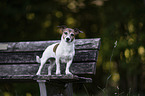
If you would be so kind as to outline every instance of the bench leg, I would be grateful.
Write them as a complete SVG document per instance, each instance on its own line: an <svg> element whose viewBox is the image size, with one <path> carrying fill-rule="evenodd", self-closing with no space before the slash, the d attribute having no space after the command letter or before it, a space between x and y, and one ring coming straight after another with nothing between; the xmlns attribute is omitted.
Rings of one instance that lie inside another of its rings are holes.
<svg viewBox="0 0 145 96"><path fill-rule="evenodd" d="M46 85L45 84L46 80L37 80L37 81L39 84L40 92L40 96L47 96Z"/></svg>
<svg viewBox="0 0 145 96"><path fill-rule="evenodd" d="M73 90L72 83L68 83L65 85L64 96L73 96Z"/></svg>
<svg viewBox="0 0 145 96"><path fill-rule="evenodd" d="M60 82L60 84L53 82L47 82L45 85L46 80L37 80L38 84L39 84L40 92L40 96L73 96L73 92L72 83L61 84ZM47 84L47 88L49 92L47 94L46 86Z"/></svg>

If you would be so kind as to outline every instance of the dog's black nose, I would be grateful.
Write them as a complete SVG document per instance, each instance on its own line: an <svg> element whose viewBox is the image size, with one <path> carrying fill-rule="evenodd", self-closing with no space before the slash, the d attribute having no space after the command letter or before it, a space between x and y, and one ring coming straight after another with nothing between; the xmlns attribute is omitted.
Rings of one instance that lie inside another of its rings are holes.
<svg viewBox="0 0 145 96"><path fill-rule="evenodd" d="M69 41L70 39L71 38L66 38L66 41Z"/></svg>

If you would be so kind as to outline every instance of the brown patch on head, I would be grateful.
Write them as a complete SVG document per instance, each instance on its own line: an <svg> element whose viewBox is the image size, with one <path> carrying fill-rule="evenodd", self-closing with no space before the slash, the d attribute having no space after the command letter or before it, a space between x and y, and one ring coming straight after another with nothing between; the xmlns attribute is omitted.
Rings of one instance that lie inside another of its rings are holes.
<svg viewBox="0 0 145 96"><path fill-rule="evenodd" d="M56 50L59 44L56 44L53 49L53 52L56 53Z"/></svg>
<svg viewBox="0 0 145 96"><path fill-rule="evenodd" d="M72 31L74 34L74 29L69 28L65 28L63 31L63 32L67 32L71 33Z"/></svg>
<svg viewBox="0 0 145 96"><path fill-rule="evenodd" d="M66 27L68 26L62 25L60 26L56 26L60 28L59 30L60 31L58 32L62 34L64 29L68 28Z"/></svg>
<svg viewBox="0 0 145 96"><path fill-rule="evenodd" d="M75 39L73 38L72 38L71 42Z"/></svg>
<svg viewBox="0 0 145 96"><path fill-rule="evenodd" d="M67 28L63 30L63 34L66 35L65 32L71 34L72 32L75 36L76 35L74 29L68 28Z"/></svg>
<svg viewBox="0 0 145 96"><path fill-rule="evenodd" d="M66 28L62 31L64 32L68 32L68 28Z"/></svg>
<svg viewBox="0 0 145 96"><path fill-rule="evenodd" d="M71 40L71 43L74 39L76 34L75 35L74 29L68 28L67 28L63 30L63 39L65 39L67 35L68 36L69 36Z"/></svg>
<svg viewBox="0 0 145 96"><path fill-rule="evenodd" d="M75 33L73 32L71 32L70 34L71 36L71 40L72 38L71 43L73 41L75 37Z"/></svg>

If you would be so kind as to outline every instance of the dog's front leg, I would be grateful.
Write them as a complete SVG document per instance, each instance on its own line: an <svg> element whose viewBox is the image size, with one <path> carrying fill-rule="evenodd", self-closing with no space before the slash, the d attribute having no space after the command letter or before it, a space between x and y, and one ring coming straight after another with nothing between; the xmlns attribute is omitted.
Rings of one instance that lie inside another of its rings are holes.
<svg viewBox="0 0 145 96"><path fill-rule="evenodd" d="M56 58L56 75L60 75L61 74L60 69L60 62L59 58Z"/></svg>
<svg viewBox="0 0 145 96"><path fill-rule="evenodd" d="M73 59L69 60L67 63L66 70L65 71L66 75L72 75L72 74L69 70L70 66L72 63Z"/></svg>

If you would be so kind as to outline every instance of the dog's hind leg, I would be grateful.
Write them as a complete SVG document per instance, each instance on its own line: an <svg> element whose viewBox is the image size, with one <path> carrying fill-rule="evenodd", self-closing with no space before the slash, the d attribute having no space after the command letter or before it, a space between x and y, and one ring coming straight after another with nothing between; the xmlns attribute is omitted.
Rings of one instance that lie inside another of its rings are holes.
<svg viewBox="0 0 145 96"><path fill-rule="evenodd" d="M41 73L41 71L43 67L47 60L47 58L44 58L46 59L41 58L41 62L38 72L37 71L36 75L40 75Z"/></svg>
<svg viewBox="0 0 145 96"><path fill-rule="evenodd" d="M56 59L52 58L50 60L50 66L48 68L48 75L51 75L52 68L53 68L55 64L55 60Z"/></svg>

